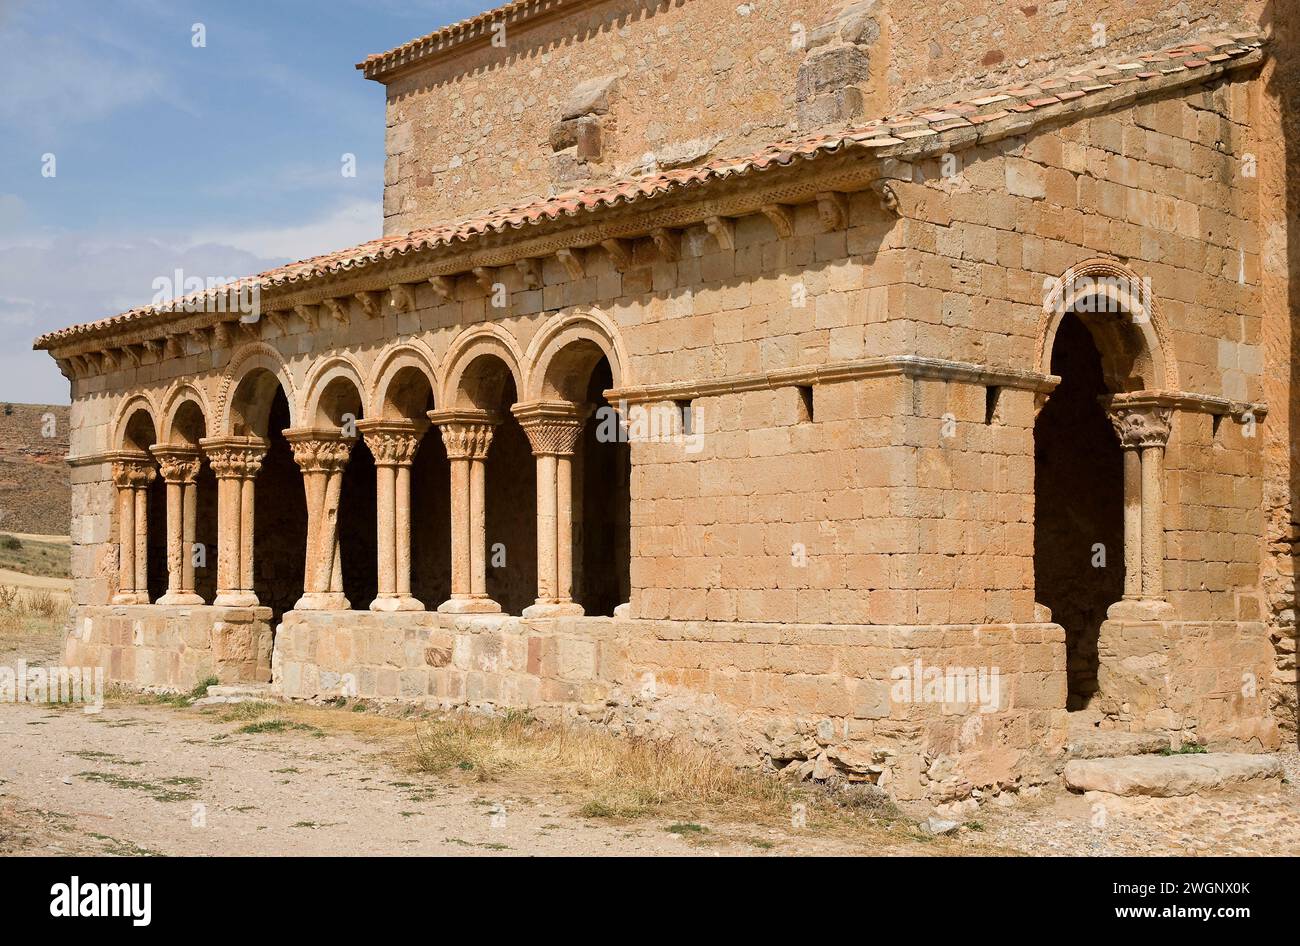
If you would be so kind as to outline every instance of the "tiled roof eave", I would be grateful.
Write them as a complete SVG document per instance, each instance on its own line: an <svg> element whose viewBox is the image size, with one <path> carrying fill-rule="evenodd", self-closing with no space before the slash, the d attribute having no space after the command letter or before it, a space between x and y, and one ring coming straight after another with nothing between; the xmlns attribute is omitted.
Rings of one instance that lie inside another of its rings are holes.
<svg viewBox="0 0 1300 946"><path fill-rule="evenodd" d="M760 190L770 181L806 174L806 164L828 165L835 156L868 158L868 165L856 160L856 178L840 183L843 190L861 189L877 176L893 177L890 161L905 162L1027 132L1031 129L1114 109L1165 90L1207 82L1225 73L1260 63L1264 55L1258 39L1239 36L1215 46L1225 51L1215 63L1196 58L1201 46L1166 51L1166 68L1143 71L1144 78L1126 75L1120 67L1098 66L1087 76L1072 76L1072 87L1046 95L1053 79L940 107L920 109L844 131L774 144L749 157L719 159L706 165L593 187L522 206L505 208L453 225L382 238L359 246L285 266L232 284L236 288L252 286L273 299L367 274L374 275L426 261L432 273L442 265L465 272L466 257L484 253L482 265L501 265L513 258L545 254L529 245L560 233L570 234L566 246L582 246L583 229L621 217L632 218L627 235L656 226L671 226L670 221L655 222L656 212L693 205L696 218L724 195ZM179 322L173 309L142 307L117 316L41 335L34 344L37 349L54 349ZM1200 65L1173 67L1190 59Z"/></svg>

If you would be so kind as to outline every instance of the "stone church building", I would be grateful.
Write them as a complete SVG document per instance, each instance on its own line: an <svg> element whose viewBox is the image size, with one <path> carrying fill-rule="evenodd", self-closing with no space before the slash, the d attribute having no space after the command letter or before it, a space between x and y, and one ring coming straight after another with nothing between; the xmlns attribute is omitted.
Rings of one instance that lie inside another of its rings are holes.
<svg viewBox="0 0 1300 946"><path fill-rule="evenodd" d="M135 685L185 688L210 675L305 700L342 696L452 708L527 707L546 717L580 716L635 732L691 734L739 758L808 775L872 781L900 800L938 801L1041 784L1055 776L1071 726L1167 733L1177 740L1259 751L1295 737L1290 418L1294 187L1286 172L1293 52L1268 3L1057 0L1048 4L810 0L520 0L373 56L357 67L388 94L382 238L40 337L71 382L74 610L65 659Z"/></svg>

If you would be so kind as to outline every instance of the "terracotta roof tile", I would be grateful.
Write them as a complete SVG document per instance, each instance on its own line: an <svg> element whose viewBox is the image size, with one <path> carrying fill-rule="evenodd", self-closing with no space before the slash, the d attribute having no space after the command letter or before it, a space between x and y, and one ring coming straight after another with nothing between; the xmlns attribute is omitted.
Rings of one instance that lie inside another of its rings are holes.
<svg viewBox="0 0 1300 946"><path fill-rule="evenodd" d="M571 190L550 198L502 207L466 220L404 234L387 236L350 248L285 265L222 287L215 292L228 292L256 286L262 291L292 287L320 277L343 273L414 252L453 247L482 236L560 220L649 199L770 168L783 167L855 147L879 149L978 127L1002 116L1042 111L1116 87L1120 83L1139 81L1131 75L1136 72L1149 79L1162 74L1144 71L1138 63L1111 65L1097 63L1083 69L1072 68L1067 76L995 91L982 90L949 106L928 106L847 129L775 143L749 156L720 158L695 168L674 169L643 177ZM47 333L36 340L35 348L48 348L85 336L115 329L150 316L166 317L190 300L199 300L210 293L198 293L159 307L142 307L105 319ZM1213 65L1205 59L1189 58L1197 51L1214 47L1202 45L1173 47L1162 54L1183 72ZM1261 40L1249 34L1236 34L1222 56L1211 57L1221 62L1241 56L1261 46ZM514 10L547 0L520 0L494 12ZM1004 107L990 114L977 114L997 103ZM1063 90L1057 95L1042 94L1052 87ZM1089 81L1083 88L1068 88Z"/></svg>

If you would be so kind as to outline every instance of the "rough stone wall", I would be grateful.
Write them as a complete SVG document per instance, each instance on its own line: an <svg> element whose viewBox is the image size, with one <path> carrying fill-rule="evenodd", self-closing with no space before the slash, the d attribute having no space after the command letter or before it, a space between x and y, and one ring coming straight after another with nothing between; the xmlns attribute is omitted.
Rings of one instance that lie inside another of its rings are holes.
<svg viewBox="0 0 1300 946"><path fill-rule="evenodd" d="M355 305L350 325L312 333L301 319L259 327L264 343L284 358L298 417L325 356L345 352L368 393L373 373L395 336L412 336L438 371L461 330L491 320L523 354L553 312L597 306L617 325L627 356L626 372L640 384L681 383L884 355L919 355L1029 371L1040 370L1035 347L1043 328L1045 283L1087 258L1116 253L1151 280L1182 390L1255 399L1260 393L1257 260L1251 180L1238 173L1249 119L1248 82L1239 80L960 153L957 176L945 177L937 160L920 166L918 181L897 184L903 218L893 219L870 192L848 199L846 227L824 233L814 207L799 207L787 239L759 214L736 221L734 249L724 249L700 226L685 232L680 260L666 262L643 240L623 272L601 252L588 252L584 277L575 280L554 257L543 262L541 288L528 288L513 268L495 274L508 289L506 308L493 308L473 279L459 279L452 302L440 302L429 286L416 288L416 310L366 318ZM703 452L692 455L675 444L634 444L633 614L659 617L863 623L1028 622L1034 620L1032 573L1032 394L1008 386L997 395L998 416L987 418L988 385L905 379L815 384L811 393L816 421L800 422L798 388L700 398ZM1204 588L1200 568L1170 568L1171 589L1198 619L1228 618L1257 587L1258 552L1223 536L1260 534L1258 509L1250 510L1250 442L1226 419L1215 446L1184 453L1182 433L1210 419L1179 412L1167 465L1209 483L1203 527L1215 533L1216 576ZM89 380L79 402L103 385L117 392L142 389L159 405L176 379L190 377L218 404L226 350L183 355ZM78 434L85 451L111 449L106 424ZM796 542L812 552L807 569L789 566ZM511 464L529 496L526 456ZM119 395L93 402L112 418ZM510 556L512 568L532 565L527 554ZM532 580L521 572L516 583L524 596Z"/></svg>
<svg viewBox="0 0 1300 946"><path fill-rule="evenodd" d="M940 101L962 87L1005 85L1075 63L1168 45L1203 29L1254 25L1264 3L1206 0L1170 5L1162 0L1053 0L1047 3L990 3L986 0L910 3L892 0L763 0L738 4L734 0L608 0L584 5L570 16L508 28L503 46L479 44L394 78L388 88L385 233L404 232L620 175L645 165L649 154L661 168L697 163L709 156L739 154L795 131L889 114L901 108Z"/></svg>
<svg viewBox="0 0 1300 946"><path fill-rule="evenodd" d="M647 151L655 154L660 166L696 163L703 155L755 148L787 132L794 109L795 84L806 49L792 49L792 26L801 22L809 31L833 18L846 3L836 0L802 0L797 4L690 0L684 3L610 0L581 7L577 13L530 29L527 22L508 32L504 49L486 45L399 78L388 87L385 233L403 232L596 179L612 177L642 164ZM584 122L598 130L583 133Z"/></svg>
<svg viewBox="0 0 1300 946"><path fill-rule="evenodd" d="M1102 626L1099 639L1101 659L1098 672L1101 695L1095 704L1111 725L1142 732L1162 731L1186 741L1263 750L1278 748L1278 724L1270 714L1268 683L1272 670L1272 649L1262 621L1159 622L1107 621Z"/></svg>
<svg viewBox="0 0 1300 946"><path fill-rule="evenodd" d="M1296 327L1300 322L1300 132L1300 105L1295 92L1300 86L1300 26L1291 0L1276 0L1266 5L1265 22L1272 28L1271 57L1254 92L1256 99L1256 132L1259 143L1259 211L1265 395L1271 408L1264 434L1266 449L1264 585L1269 633L1275 649L1275 666L1269 692L1274 712L1293 745L1300 737L1297 727L1297 697L1295 564L1300 534L1300 469L1293 420L1300 408L1300 361L1295 353Z"/></svg>
<svg viewBox="0 0 1300 946"><path fill-rule="evenodd" d="M581 717L636 732L689 734L743 760L825 777L835 773L878 784L900 801L943 802L966 797L973 788L1014 791L1049 781L1065 742L1065 659L1062 632L1054 625L937 626L928 628L649 621L583 618L540 621L417 613L383 615L291 612L275 641L276 680L286 698L323 699L344 695L449 708L529 707L541 717ZM955 666L998 670L995 699L978 699L975 689L926 692L897 685L904 672Z"/></svg>
<svg viewBox="0 0 1300 946"><path fill-rule="evenodd" d="M272 650L271 610L267 608L242 608L131 606L88 606L80 609L65 643L64 662L70 667L104 666L106 681L184 691L215 675L222 684L270 682Z"/></svg>

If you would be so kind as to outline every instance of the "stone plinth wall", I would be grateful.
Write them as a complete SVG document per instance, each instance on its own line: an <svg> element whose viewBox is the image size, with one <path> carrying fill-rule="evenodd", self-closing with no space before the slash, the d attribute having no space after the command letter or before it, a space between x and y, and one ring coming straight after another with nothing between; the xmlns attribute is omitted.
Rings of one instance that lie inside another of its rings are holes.
<svg viewBox="0 0 1300 946"><path fill-rule="evenodd" d="M321 699L345 695L442 707L526 707L546 718L584 717L633 732L680 733L710 743L739 761L764 762L824 778L836 773L879 784L900 800L940 801L967 796L972 788L1017 787L1049 780L1065 740L1065 636L1057 625L889 627L790 625L574 618L532 621L506 616L465 618L427 612L398 614L289 612L276 637L275 679L286 698ZM982 673L986 688L959 689ZM936 672L954 679L946 689L934 680Z"/></svg>
<svg viewBox="0 0 1300 946"><path fill-rule="evenodd" d="M64 660L68 666L103 666L110 682L188 690L204 679L215 676L223 684L269 682L272 645L271 609L267 608L124 606L80 607L66 642Z"/></svg>
<svg viewBox="0 0 1300 946"><path fill-rule="evenodd" d="M1274 749L1279 743L1278 727L1269 710L1269 687L1272 677L1273 649L1262 622L1235 622L1131 621L1107 620L1101 627L1099 637L1099 671L1100 695L1094 702L1112 724L1135 731L1165 731L1185 737L1193 735L1215 747Z"/></svg>

